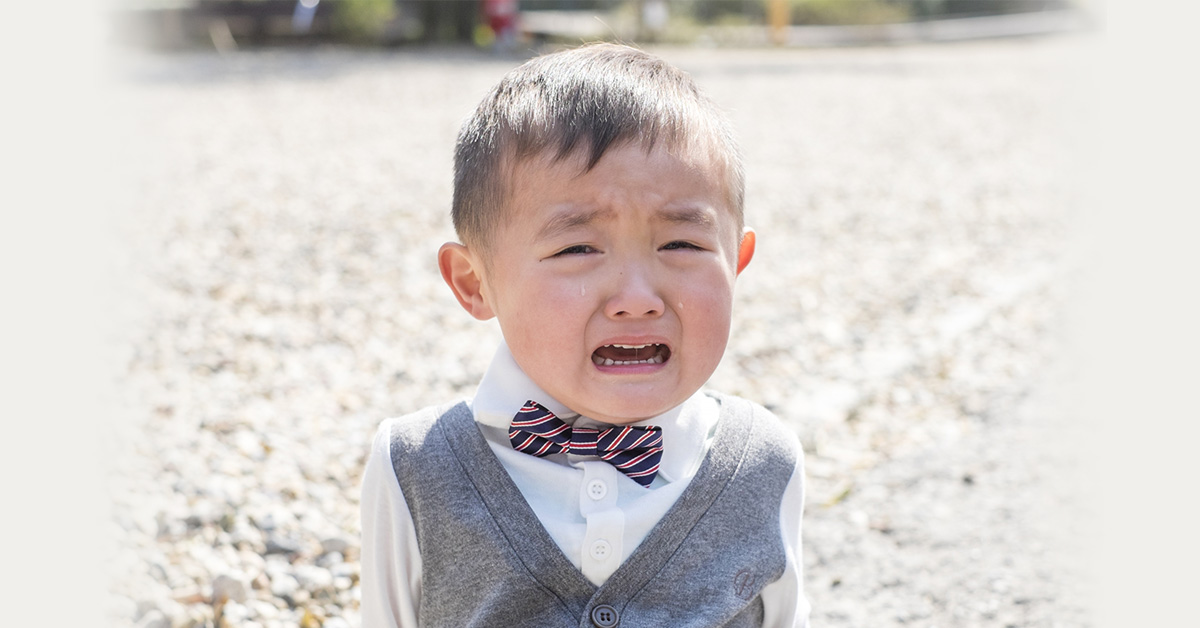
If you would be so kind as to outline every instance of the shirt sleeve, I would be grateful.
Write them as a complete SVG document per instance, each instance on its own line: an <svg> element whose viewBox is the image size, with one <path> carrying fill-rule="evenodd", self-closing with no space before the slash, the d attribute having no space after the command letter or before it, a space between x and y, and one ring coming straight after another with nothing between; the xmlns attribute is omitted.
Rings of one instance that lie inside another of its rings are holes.
<svg viewBox="0 0 1200 628"><path fill-rule="evenodd" d="M416 628L421 599L422 565L412 516L391 464L390 445L391 420L382 424L376 434L363 476L361 506L362 543L361 567L361 608L363 628Z"/></svg>
<svg viewBox="0 0 1200 628"><path fill-rule="evenodd" d="M803 591L801 524L804 501L803 453L797 440L793 442L797 455L796 466L783 494L780 510L780 525L786 553L786 563L784 572L780 578L764 587L761 594L764 605L763 628L807 628L810 608Z"/></svg>

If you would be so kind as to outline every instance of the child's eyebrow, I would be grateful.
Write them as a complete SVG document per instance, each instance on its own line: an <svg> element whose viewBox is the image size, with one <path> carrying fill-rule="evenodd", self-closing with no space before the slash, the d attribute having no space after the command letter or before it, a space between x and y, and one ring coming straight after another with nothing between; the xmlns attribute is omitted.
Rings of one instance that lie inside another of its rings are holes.
<svg viewBox="0 0 1200 628"><path fill-rule="evenodd" d="M711 228L715 226L715 219L711 212L699 207L683 207L685 208L662 209L657 212L656 219L660 221L676 224L682 224L693 225L706 228Z"/></svg>
<svg viewBox="0 0 1200 628"><path fill-rule="evenodd" d="M589 210L569 211L557 214L549 219L537 233L537 239L551 239L574 228L588 225L611 216L614 212L609 209L595 209ZM699 207L684 207L682 208L661 209L655 212L654 220L674 224L692 225L708 229L715 228L716 222L711 212Z"/></svg>
<svg viewBox="0 0 1200 628"><path fill-rule="evenodd" d="M548 220L539 231L537 235L538 239L548 239L575 228L593 223L604 214L612 214L611 210L601 209L570 211L557 214Z"/></svg>

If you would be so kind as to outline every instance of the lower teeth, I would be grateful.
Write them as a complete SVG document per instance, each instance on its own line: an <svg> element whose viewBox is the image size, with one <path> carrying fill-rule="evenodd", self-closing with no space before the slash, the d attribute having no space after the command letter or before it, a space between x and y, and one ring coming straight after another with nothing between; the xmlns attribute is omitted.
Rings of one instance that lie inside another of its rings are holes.
<svg viewBox="0 0 1200 628"><path fill-rule="evenodd" d="M612 366L613 365L621 366L625 365L646 364L658 364L663 362L663 358L657 355L651 358L645 360L627 361L617 361L606 358L601 358L598 356L593 356L593 362L598 365Z"/></svg>

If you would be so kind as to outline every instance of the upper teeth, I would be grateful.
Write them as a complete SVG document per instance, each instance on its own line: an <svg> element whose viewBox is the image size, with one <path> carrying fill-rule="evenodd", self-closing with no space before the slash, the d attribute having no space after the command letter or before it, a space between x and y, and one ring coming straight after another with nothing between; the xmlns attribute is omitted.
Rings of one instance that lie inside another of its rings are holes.
<svg viewBox="0 0 1200 628"><path fill-rule="evenodd" d="M659 364L664 361L664 357L657 352L652 350L650 357L642 359L628 360L615 360L608 358L603 358L598 355L593 355L593 361L598 365L609 365L654 364ZM627 350L633 350L637 351L658 346L654 343L637 345L615 344L605 346ZM636 358L638 353L634 353Z"/></svg>

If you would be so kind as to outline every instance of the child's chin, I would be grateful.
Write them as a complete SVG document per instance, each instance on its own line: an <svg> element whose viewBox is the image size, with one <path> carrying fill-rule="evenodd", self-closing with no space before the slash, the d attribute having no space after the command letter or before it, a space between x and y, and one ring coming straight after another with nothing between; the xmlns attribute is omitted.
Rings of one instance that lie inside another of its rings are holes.
<svg viewBox="0 0 1200 628"><path fill-rule="evenodd" d="M678 403L664 403L661 399L647 400L641 403L636 400L625 397L622 403L614 405L610 404L595 410L597 416L592 416L595 420L613 425L625 425L647 420L664 413L674 407Z"/></svg>

